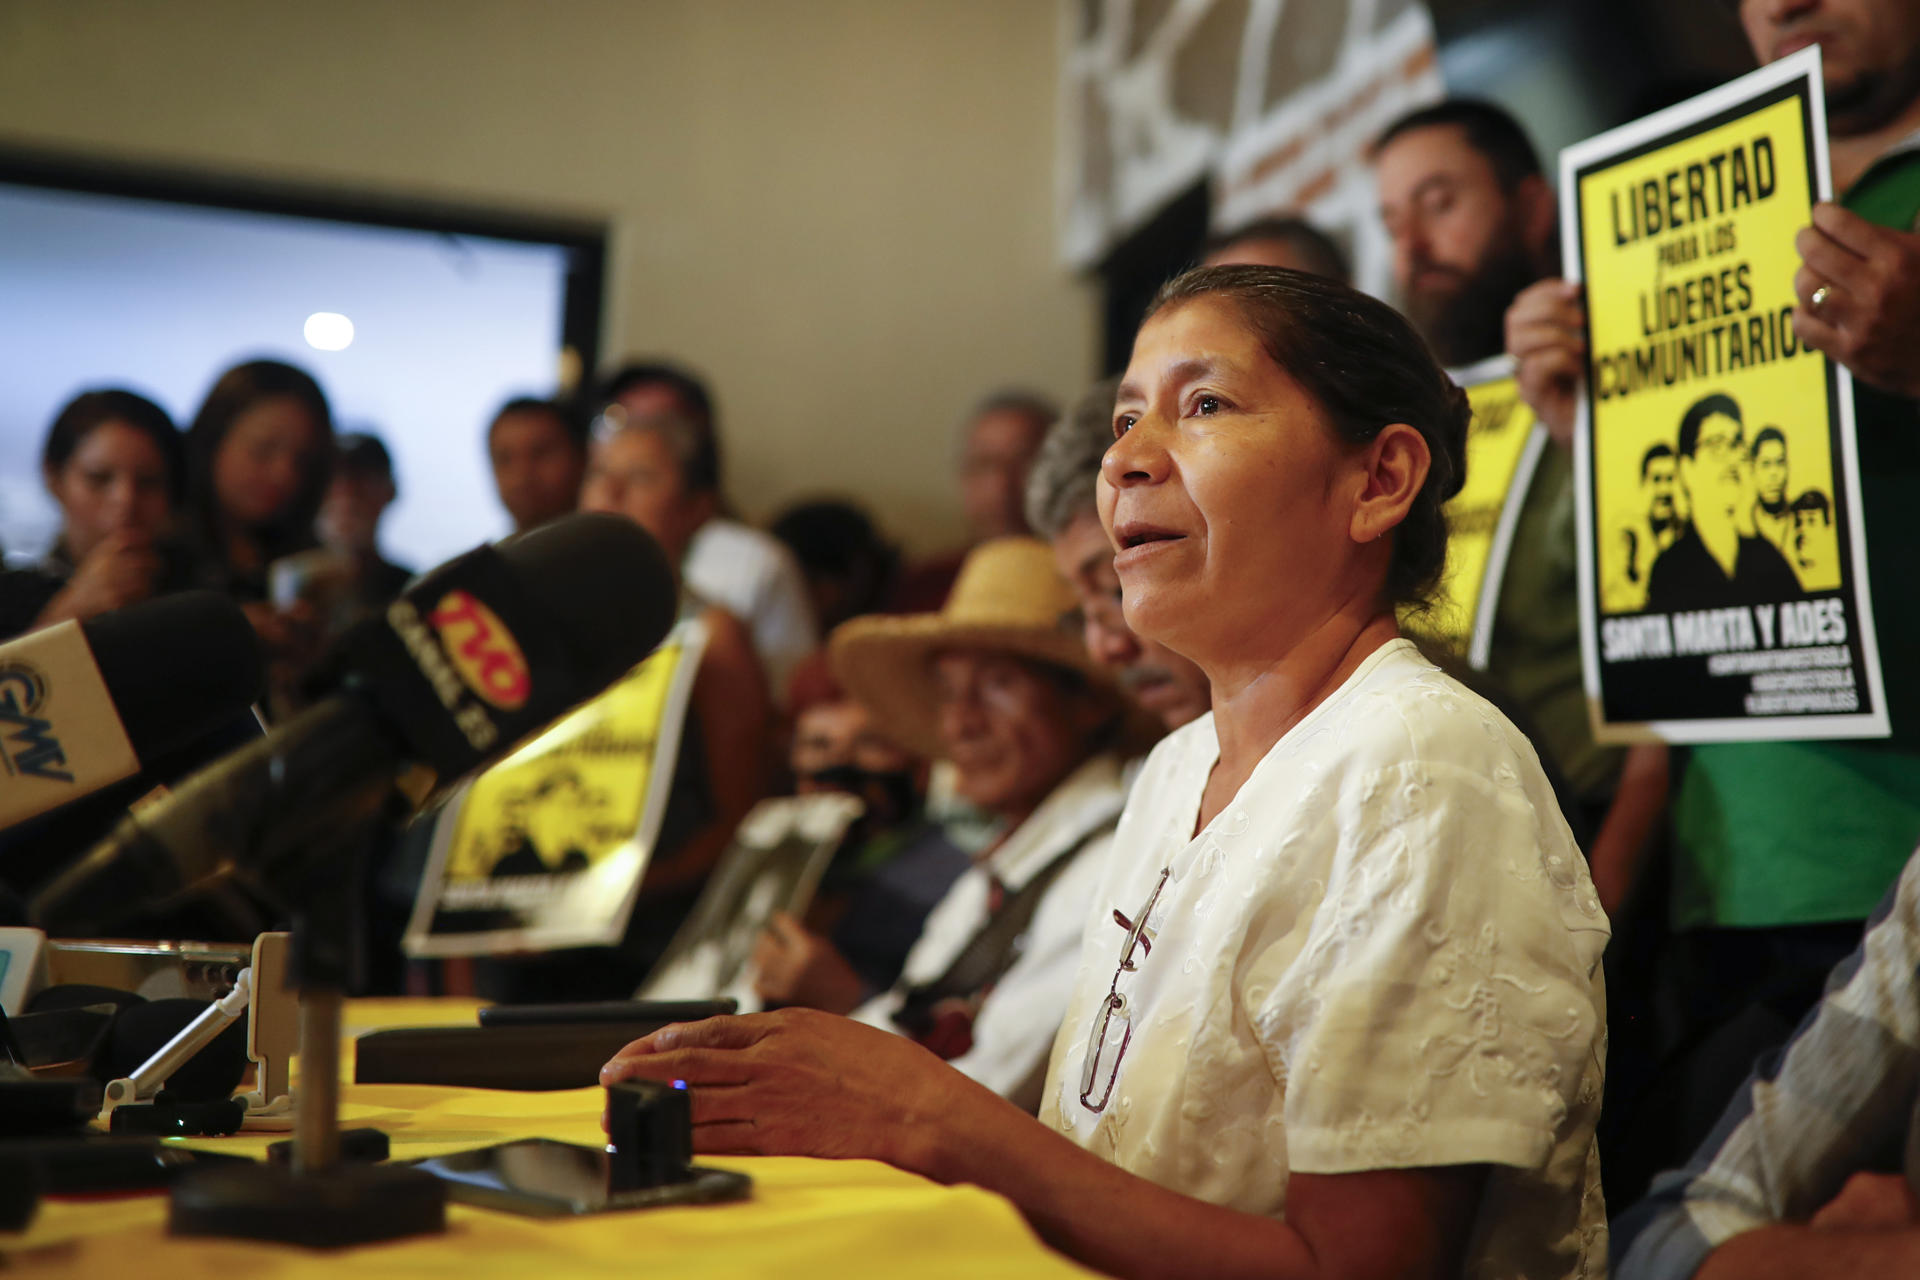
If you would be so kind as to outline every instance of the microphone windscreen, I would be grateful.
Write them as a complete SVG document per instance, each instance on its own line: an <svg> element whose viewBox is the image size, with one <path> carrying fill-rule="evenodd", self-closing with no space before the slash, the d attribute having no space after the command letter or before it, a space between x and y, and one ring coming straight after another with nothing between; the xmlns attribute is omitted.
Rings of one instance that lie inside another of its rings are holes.
<svg viewBox="0 0 1920 1280"><path fill-rule="evenodd" d="M654 540L634 522L612 515L583 513L561 518L528 534L476 549L421 575L380 615L347 631L309 692L324 694L336 686L360 691L406 758L425 763L443 780L456 778L486 763L612 683L646 657L670 631L678 611L675 573Z"/></svg>
<svg viewBox="0 0 1920 1280"><path fill-rule="evenodd" d="M126 1007L117 1014L100 1069L102 1082L129 1075L210 1006L207 1001L187 998L166 998ZM170 1077L164 1088L181 1101L200 1102L228 1098L241 1081L247 1065L246 1042L247 1019L244 1015L233 1022Z"/></svg>
<svg viewBox="0 0 1920 1280"><path fill-rule="evenodd" d="M604 513L577 513L501 541L498 551L531 601L567 639L582 680L581 697L598 691L645 658L668 634L679 611L676 574L656 541L631 519Z"/></svg>
<svg viewBox="0 0 1920 1280"><path fill-rule="evenodd" d="M265 685L265 665L256 635L240 607L224 594L210 591L192 591L161 597L102 614L81 626L133 750L142 763L185 747L229 720L259 697Z"/></svg>

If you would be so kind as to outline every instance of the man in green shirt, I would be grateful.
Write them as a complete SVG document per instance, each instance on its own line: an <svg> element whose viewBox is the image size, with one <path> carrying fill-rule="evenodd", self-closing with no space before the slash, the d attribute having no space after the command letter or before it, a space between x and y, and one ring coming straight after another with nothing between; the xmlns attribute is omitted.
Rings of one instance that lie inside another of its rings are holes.
<svg viewBox="0 0 1920 1280"><path fill-rule="evenodd" d="M1781 1041L1818 997L1827 971L1857 943L1860 926L1920 841L1920 602L1913 586L1920 541L1912 506L1920 485L1920 98L1920 7L1908 0L1742 0L1740 16L1757 58L1769 62L1814 42L1822 47L1832 171L1840 202L1820 204L1794 242L1801 259L1793 324L1800 339L1850 369L1855 379L1862 512L1875 628L1880 647L1893 736L1876 741L1728 743L1694 748L1684 765L1675 802L1671 918L1680 943L1667 969L1678 1049L1664 1092L1695 1101L1669 1128L1670 1151L1683 1155L1699 1137L1759 1051ZM1522 393L1545 421L1570 421L1585 363L1585 324L1577 286L1547 280L1521 294L1507 320Z"/></svg>

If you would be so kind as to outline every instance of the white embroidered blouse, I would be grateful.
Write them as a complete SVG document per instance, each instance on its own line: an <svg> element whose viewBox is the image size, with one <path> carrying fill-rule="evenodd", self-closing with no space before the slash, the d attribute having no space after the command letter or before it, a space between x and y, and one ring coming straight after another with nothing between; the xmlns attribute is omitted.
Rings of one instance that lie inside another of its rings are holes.
<svg viewBox="0 0 1920 1280"><path fill-rule="evenodd" d="M1095 1153L1159 1184L1243 1211L1284 1217L1289 1174L1486 1163L1489 1170L1472 1235L1469 1276L1604 1276L1607 1236L1594 1141L1604 1064L1604 994L1599 962L1610 928L1532 746L1495 709L1426 661L1408 640L1394 640L1369 656L1344 685L1275 744L1231 802L1195 837L1200 798L1218 754L1211 715L1162 741L1135 784L1087 924L1075 994L1056 1042L1040 1117ZM1119 960L1142 910L1145 926L1124 970Z"/></svg>

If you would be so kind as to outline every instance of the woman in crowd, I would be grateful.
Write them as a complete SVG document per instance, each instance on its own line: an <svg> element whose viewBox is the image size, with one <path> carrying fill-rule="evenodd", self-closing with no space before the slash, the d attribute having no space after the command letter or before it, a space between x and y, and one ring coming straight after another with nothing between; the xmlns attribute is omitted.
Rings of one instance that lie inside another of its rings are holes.
<svg viewBox="0 0 1920 1280"><path fill-rule="evenodd" d="M975 1182L1006 1195L1063 1251L1116 1275L1600 1275L1607 1247L1592 1134L1601 1087L1603 912L1533 751L1495 710L1426 662L1396 630L1395 606L1424 600L1445 562L1444 500L1460 487L1468 406L1403 319L1382 303L1329 281L1267 267L1191 271L1165 287L1141 327L1115 409L1116 442L1103 461L1101 499L1131 627L1196 661L1211 680L1213 712L1168 737L1137 779L1104 882L1087 915L1078 988L1056 1043L1039 1123L903 1045L839 1018L791 1011L670 1028L627 1047L604 1074L686 1080L700 1149L878 1157L947 1182Z"/></svg>
<svg viewBox="0 0 1920 1280"><path fill-rule="evenodd" d="M270 570L275 560L316 547L315 518L327 488L333 444L333 425L329 405L319 385L305 371L274 360L254 360L231 367L216 380L187 433L188 489L188 536L198 545L205 584L228 592L243 604L262 639L276 656L297 661L308 656L313 630L296 607L275 607L270 591Z"/></svg>
<svg viewBox="0 0 1920 1280"><path fill-rule="evenodd" d="M64 407L54 420L42 450L42 473L46 487L62 512L61 532L40 565L0 575L0 636L68 620L81 621L192 582L186 552L169 537L175 506L183 487L184 459L180 435L168 415L155 403L128 390L108 389L84 392Z"/></svg>
<svg viewBox="0 0 1920 1280"><path fill-rule="evenodd" d="M1074 604L1044 542L1003 537L969 551L949 598L938 613L857 618L835 631L830 648L836 674L885 734L924 755L950 762L956 795L995 820L997 835L932 908L892 988L870 997L827 939L793 930L757 954L763 996L838 1012L916 1038L972 1078L1031 1111L1040 1104L1049 1048L1073 988L1085 905L1099 882L1125 795L1122 767L1124 704L1110 677L1090 659L1077 634L1060 624Z"/></svg>

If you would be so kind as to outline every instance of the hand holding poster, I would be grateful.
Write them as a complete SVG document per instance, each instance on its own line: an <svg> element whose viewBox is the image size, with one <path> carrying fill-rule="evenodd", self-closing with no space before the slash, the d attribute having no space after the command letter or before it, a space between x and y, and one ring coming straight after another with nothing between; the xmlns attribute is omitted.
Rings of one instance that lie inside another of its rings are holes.
<svg viewBox="0 0 1920 1280"><path fill-rule="evenodd" d="M1561 157L1563 241L1568 278L1585 281L1590 360L1575 443L1584 671L1602 742L1656 737L1678 742L1885 736L1889 730L1867 590L1850 378L1824 355L1801 344L1792 325L1797 234L1830 189L1818 48L1814 46L1688 102L1569 148Z"/></svg>

